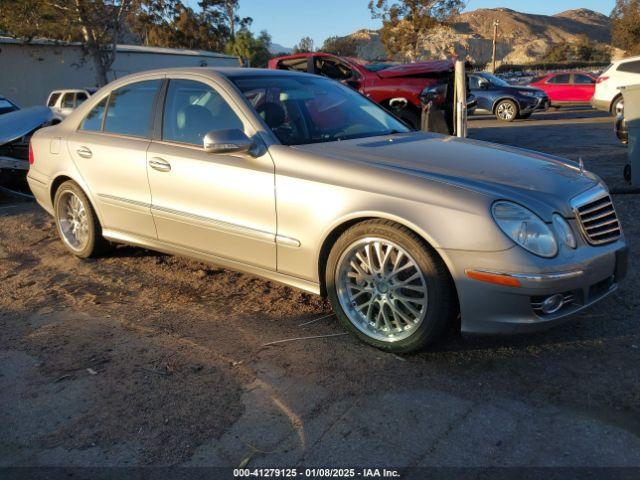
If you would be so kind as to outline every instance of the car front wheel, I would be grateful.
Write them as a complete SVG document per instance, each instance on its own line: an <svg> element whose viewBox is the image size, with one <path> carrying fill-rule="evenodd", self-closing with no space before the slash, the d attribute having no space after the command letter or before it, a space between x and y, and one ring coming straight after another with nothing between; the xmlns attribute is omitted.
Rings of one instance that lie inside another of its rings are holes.
<svg viewBox="0 0 640 480"><path fill-rule="evenodd" d="M98 255L108 250L110 246L109 242L103 238L100 224L88 198L79 186L74 181L66 181L60 185L55 194L54 203L55 220L58 232L65 247L73 254L82 258L86 258Z"/></svg>
<svg viewBox="0 0 640 480"><path fill-rule="evenodd" d="M345 231L336 242L329 256L325 277L328 296L336 315L347 330L366 343L387 351L404 353L418 350L437 340L452 321L456 312L455 288L447 270L440 257L413 232L390 221L374 220L359 223Z"/></svg>
<svg viewBox="0 0 640 480"><path fill-rule="evenodd" d="M515 102L511 100L502 100L496 105L495 112L496 117L498 120L510 122L514 121L518 115L518 108Z"/></svg>

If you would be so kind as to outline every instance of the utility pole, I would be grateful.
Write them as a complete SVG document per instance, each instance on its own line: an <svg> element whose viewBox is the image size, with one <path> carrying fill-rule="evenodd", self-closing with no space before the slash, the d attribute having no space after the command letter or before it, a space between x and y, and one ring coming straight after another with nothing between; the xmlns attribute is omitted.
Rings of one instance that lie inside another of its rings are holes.
<svg viewBox="0 0 640 480"><path fill-rule="evenodd" d="M496 69L496 53L497 33L499 24L499 20L495 20L494 23L493 43L492 50L492 73L496 74L495 73Z"/></svg>

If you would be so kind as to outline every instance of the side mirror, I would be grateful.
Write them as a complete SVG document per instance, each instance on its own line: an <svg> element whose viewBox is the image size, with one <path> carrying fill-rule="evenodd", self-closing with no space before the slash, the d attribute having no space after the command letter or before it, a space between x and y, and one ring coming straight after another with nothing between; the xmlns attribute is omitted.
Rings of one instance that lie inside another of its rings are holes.
<svg viewBox="0 0 640 480"><path fill-rule="evenodd" d="M483 79L479 80L479 85L480 89L487 90L489 89L489 82Z"/></svg>
<svg viewBox="0 0 640 480"><path fill-rule="evenodd" d="M245 133L238 129L230 129L228 130L210 131L204 135L203 144L205 152L219 154L248 152L254 143L247 137Z"/></svg>

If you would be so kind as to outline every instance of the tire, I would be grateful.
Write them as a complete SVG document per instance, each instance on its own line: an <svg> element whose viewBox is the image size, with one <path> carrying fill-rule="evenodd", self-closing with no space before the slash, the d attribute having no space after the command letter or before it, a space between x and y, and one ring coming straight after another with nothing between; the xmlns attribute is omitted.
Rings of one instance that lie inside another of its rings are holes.
<svg viewBox="0 0 640 480"><path fill-rule="evenodd" d="M511 122L515 120L518 116L518 106L514 101L510 100L501 100L496 104L494 112L497 119L501 121Z"/></svg>
<svg viewBox="0 0 640 480"><path fill-rule="evenodd" d="M337 240L329 255L325 271L325 279L329 300L336 315L344 327L363 342L385 351L400 353L406 353L419 350L439 339L455 319L457 312L457 299L453 282L446 267L438 255L413 232L393 222L384 220L372 220L359 223L346 230ZM377 260L376 250L384 259L384 263ZM369 263L362 261L363 257L369 259ZM367 247L372 256L367 257ZM359 268L353 268L354 261ZM375 274L382 271L381 277ZM374 267L367 271L370 264ZM358 269L362 275L355 273Z"/></svg>
<svg viewBox="0 0 640 480"><path fill-rule="evenodd" d="M617 96L613 101L611 106L610 113L614 116L618 115L617 114L618 105L623 101L623 97L621 96Z"/></svg>
<svg viewBox="0 0 640 480"><path fill-rule="evenodd" d="M111 244L102 236L102 229L94 210L88 198L79 186L74 181L64 181L55 192L54 201L54 211L57 231L66 249L75 256L82 258L88 258L97 256L106 252L111 248Z"/></svg>

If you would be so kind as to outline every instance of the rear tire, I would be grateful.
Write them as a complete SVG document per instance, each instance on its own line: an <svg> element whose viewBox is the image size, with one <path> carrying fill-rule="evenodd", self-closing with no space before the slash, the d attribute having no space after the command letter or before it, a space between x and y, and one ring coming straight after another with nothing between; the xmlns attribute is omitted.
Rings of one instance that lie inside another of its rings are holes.
<svg viewBox="0 0 640 480"><path fill-rule="evenodd" d="M82 258L94 257L104 253L111 249L111 245L102 235L102 229L95 212L88 198L79 186L74 182L69 180L62 183L56 191L54 198L54 209L57 231L66 249L75 256Z"/></svg>
<svg viewBox="0 0 640 480"><path fill-rule="evenodd" d="M447 268L435 251L426 245L421 238L407 228L386 220L371 220L356 224L341 235L333 246L326 265L325 278L329 300L338 319L347 330L365 343L389 352L404 353L419 350L439 339L456 318L457 304L455 289Z"/></svg>

